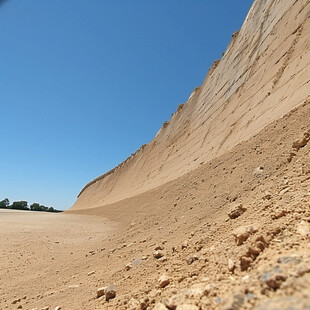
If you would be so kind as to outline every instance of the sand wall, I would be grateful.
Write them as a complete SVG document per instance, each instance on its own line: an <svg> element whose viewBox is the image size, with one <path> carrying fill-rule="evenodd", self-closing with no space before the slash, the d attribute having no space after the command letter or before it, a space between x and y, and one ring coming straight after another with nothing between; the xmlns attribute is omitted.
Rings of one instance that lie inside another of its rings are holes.
<svg viewBox="0 0 310 310"><path fill-rule="evenodd" d="M194 90L187 103L179 108L169 121L165 123L156 136L149 144L144 146L124 162L110 172L92 181L84 187L72 208L74 210L85 209L102 206L134 196L175 179L198 167L202 164L226 152L239 143L258 133L262 128L305 101L310 93L310 0L256 0L253 5L240 31L232 35L232 40L221 60L215 62L209 71L202 85Z"/></svg>

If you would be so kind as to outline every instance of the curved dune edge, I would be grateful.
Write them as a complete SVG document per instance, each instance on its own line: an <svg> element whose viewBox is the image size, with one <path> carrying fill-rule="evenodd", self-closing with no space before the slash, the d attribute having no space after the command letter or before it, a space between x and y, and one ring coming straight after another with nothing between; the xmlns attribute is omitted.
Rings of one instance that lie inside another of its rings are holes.
<svg viewBox="0 0 310 310"><path fill-rule="evenodd" d="M71 210L79 210L100 207L143 193L175 179L195 169L201 165L227 152L239 143L248 139L256 134L269 124L278 119L305 101L309 94L310 59L309 46L310 27L309 18L309 1L280 1L265 0L255 1L240 31L234 34L231 42L221 60L214 63L201 87L195 89L186 104L180 107L162 127L154 139L148 144L143 146L120 165L89 183L83 188Z"/></svg>

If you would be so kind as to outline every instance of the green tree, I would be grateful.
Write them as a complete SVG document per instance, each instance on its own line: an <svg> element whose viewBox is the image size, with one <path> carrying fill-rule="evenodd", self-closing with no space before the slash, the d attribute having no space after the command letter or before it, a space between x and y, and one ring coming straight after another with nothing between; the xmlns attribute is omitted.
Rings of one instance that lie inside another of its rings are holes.
<svg viewBox="0 0 310 310"><path fill-rule="evenodd" d="M30 206L30 210L33 211L41 211L40 206L40 204L38 203L32 203Z"/></svg>
<svg viewBox="0 0 310 310"><path fill-rule="evenodd" d="M30 210L35 211L46 211L44 212L48 211L49 208L44 206L45 205L41 205L38 203L34 203L30 205Z"/></svg>
<svg viewBox="0 0 310 310"><path fill-rule="evenodd" d="M9 207L10 203L9 204L9 199L7 198L3 199L5 200L0 201L0 208L1 208L5 209Z"/></svg>
<svg viewBox="0 0 310 310"><path fill-rule="evenodd" d="M25 210L29 210L28 206L28 202L26 201L15 201L15 203L14 201L10 207L12 209Z"/></svg>
<svg viewBox="0 0 310 310"><path fill-rule="evenodd" d="M43 211L47 212L48 211L48 207L44 206L45 205L40 205L41 209L41 211Z"/></svg>

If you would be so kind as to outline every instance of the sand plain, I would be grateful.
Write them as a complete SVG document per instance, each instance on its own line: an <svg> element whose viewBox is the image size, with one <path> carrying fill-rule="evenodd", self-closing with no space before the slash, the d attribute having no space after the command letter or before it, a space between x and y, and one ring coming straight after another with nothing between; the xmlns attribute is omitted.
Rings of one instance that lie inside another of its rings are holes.
<svg viewBox="0 0 310 310"><path fill-rule="evenodd" d="M86 216L25 211L1 210L0 215L0 293L0 309L15 309L21 306L25 309L33 309L39 304L39 308L49 307L53 310L60 301L65 309L81 309L82 300L77 300L76 296L92 290L87 281L87 274L91 271L87 261L87 255L91 255L91 251L98 248L104 248L105 243L117 226L109 220L92 216Z"/></svg>

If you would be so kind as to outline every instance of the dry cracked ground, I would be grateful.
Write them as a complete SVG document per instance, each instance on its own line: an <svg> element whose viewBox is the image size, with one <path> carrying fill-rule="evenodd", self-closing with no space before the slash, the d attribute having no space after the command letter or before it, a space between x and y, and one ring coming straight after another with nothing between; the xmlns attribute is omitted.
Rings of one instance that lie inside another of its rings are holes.
<svg viewBox="0 0 310 310"><path fill-rule="evenodd" d="M310 100L265 128L258 134L215 160L201 164L199 168L175 180L155 189L125 200L101 208L84 211L52 215L37 213L1 213L0 220L1 245L0 262L0 309L160 309L165 310L234 309L288 309L310 309L310 121Z"/></svg>

